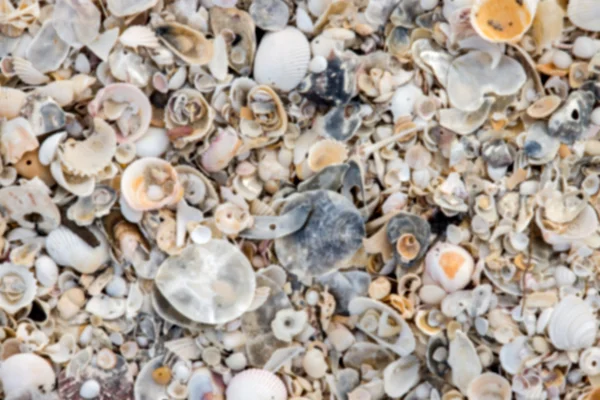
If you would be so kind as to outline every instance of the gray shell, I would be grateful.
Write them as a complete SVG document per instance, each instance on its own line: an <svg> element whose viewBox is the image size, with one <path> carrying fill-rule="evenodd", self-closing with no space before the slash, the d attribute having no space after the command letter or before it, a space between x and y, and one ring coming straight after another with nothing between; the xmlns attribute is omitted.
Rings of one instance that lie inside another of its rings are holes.
<svg viewBox="0 0 600 400"><path fill-rule="evenodd" d="M403 234L413 234L417 239L420 245L420 249L418 255L411 261L406 263L402 261L400 255L395 251L394 255L396 263L404 268L409 268L415 265L425 254L429 245L429 238L431 234L431 229L429 223L418 215L406 213L400 213L394 217L388 222L387 229L387 237L389 242L393 245Z"/></svg>
<svg viewBox="0 0 600 400"><path fill-rule="evenodd" d="M345 266L350 260L362 244L362 240L365 235L365 225L360 213L348 199L337 193L329 191L319 190L299 194L294 196L281 212L285 213L296 207L309 203L312 208L312 212L303 228L292 234L276 240L275 245L276 254L283 267L289 271L301 277L312 277L324 275Z"/></svg>
<svg viewBox="0 0 600 400"><path fill-rule="evenodd" d="M325 115L318 117L315 123L315 127L322 132L324 136L343 142L347 141L353 137L361 126L363 117L360 108L360 103L356 102L350 102L348 104L332 108Z"/></svg>
<svg viewBox="0 0 600 400"><path fill-rule="evenodd" d="M336 313L346 315L348 314L348 304L353 298L367 295L368 290L371 279L370 275L366 272L360 271L347 271L341 272L337 271L333 273L319 278L319 283L327 287L336 300Z"/></svg>
<svg viewBox="0 0 600 400"><path fill-rule="evenodd" d="M323 71L318 73L310 73L301 83L297 90L312 101L319 104L333 105L337 106L347 104L355 94L356 90L356 69L357 63L353 58L343 59L332 53L328 58L327 68Z"/></svg>
<svg viewBox="0 0 600 400"><path fill-rule="evenodd" d="M590 117L595 101L595 97L592 92L579 90L571 93L564 105L557 110L552 116L549 121L548 132L550 136L559 138L561 142L568 144L572 144L577 140L586 132L590 125Z"/></svg>

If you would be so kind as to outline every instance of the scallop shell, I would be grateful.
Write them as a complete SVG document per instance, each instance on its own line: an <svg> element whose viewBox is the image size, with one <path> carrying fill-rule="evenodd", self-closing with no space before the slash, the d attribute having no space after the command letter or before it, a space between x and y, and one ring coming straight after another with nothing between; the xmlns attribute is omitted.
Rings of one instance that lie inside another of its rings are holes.
<svg viewBox="0 0 600 400"><path fill-rule="evenodd" d="M21 309L31 304L34 300L37 286L33 274L24 267L10 264L2 264L0 267L0 309L10 314L14 314Z"/></svg>
<svg viewBox="0 0 600 400"><path fill-rule="evenodd" d="M179 201L183 194L183 190L178 178L177 173L171 164L159 158L145 157L134 162L127 167L123 173L121 181L121 193L126 202L135 210L144 211L158 209Z"/></svg>
<svg viewBox="0 0 600 400"><path fill-rule="evenodd" d="M484 400L488 399L509 400L512 398L511 393L511 386L508 380L496 373L486 372L471 381L467 390L467 396L469 400Z"/></svg>
<svg viewBox="0 0 600 400"><path fill-rule="evenodd" d="M476 0L470 15L471 24L478 34L485 39L492 42L514 42L519 40L529 29L534 19L539 0L526 0L522 1L502 0Z"/></svg>
<svg viewBox="0 0 600 400"><path fill-rule="evenodd" d="M8 399L14 396L17 398L23 395L27 392L31 392L34 397L43 393L49 393L53 390L56 378L54 371L51 366L44 358L32 353L16 354L4 360L0 366L0 381L2 384L4 394Z"/></svg>
<svg viewBox="0 0 600 400"><path fill-rule="evenodd" d="M307 73L310 60L310 46L304 34L296 28L288 27L280 31L267 33L261 41L256 53L254 67L254 78L260 84L265 84L270 85L282 91L286 92L291 90L298 86Z"/></svg>
<svg viewBox="0 0 600 400"><path fill-rule="evenodd" d="M61 148L58 153L62 166L70 173L79 176L89 176L98 174L108 166L116 152L117 146L117 139L115 131L110 125L100 118L94 118L94 133L86 139L82 141L77 141L69 139L61 144Z"/></svg>
<svg viewBox="0 0 600 400"><path fill-rule="evenodd" d="M212 7L209 12L210 22L212 31L215 36L221 34L224 30L232 32L240 40L236 40L236 44L231 43L228 47L228 61L231 68L242 75L251 71L256 51L256 42L255 25L253 19L246 11L235 8Z"/></svg>
<svg viewBox="0 0 600 400"><path fill-rule="evenodd" d="M582 29L595 32L600 31L600 11L597 3L593 0L572 0L568 2L567 14L571 22L576 26Z"/></svg>
<svg viewBox="0 0 600 400"><path fill-rule="evenodd" d="M38 140L30 124L26 119L19 117L6 122L2 123L0 127L0 151L2 155L2 159L9 164L16 164L23 156L27 152L37 149L39 145Z"/></svg>
<svg viewBox="0 0 600 400"><path fill-rule="evenodd" d="M107 5L110 13L118 17L123 17L140 13L153 7L157 4L158 0L107 0Z"/></svg>
<svg viewBox="0 0 600 400"><path fill-rule="evenodd" d="M209 63L213 56L213 45L211 41L207 39L202 33L187 26L178 23L170 22L156 28L155 32L161 42L169 49L188 64L193 65L205 65Z"/></svg>
<svg viewBox="0 0 600 400"><path fill-rule="evenodd" d="M351 202L343 196L331 191L319 190L299 194L289 201L282 210L282 214L299 207L309 206L312 212L301 229L287 236L275 240L275 250L279 260L287 270L300 276L320 276L340 268L350 260L362 244L362 239L365 235L365 228L361 215Z"/></svg>
<svg viewBox="0 0 600 400"><path fill-rule="evenodd" d="M348 150L344 144L335 140L326 139L317 142L311 146L307 158L309 167L315 172L317 172L331 165L336 165L344 163L348 157Z"/></svg>
<svg viewBox="0 0 600 400"><path fill-rule="evenodd" d="M46 249L48 253L57 264L75 269L81 273L93 273L110 260L108 245L104 236L95 228L90 228L88 234L85 239L76 234L66 227L62 226L54 230L46 237Z"/></svg>
<svg viewBox="0 0 600 400"><path fill-rule="evenodd" d="M15 73L21 81L27 84L32 85L38 85L49 82L50 78L35 68L31 62L22 58L18 57L14 57L12 60L12 67Z"/></svg>
<svg viewBox="0 0 600 400"><path fill-rule="evenodd" d="M152 115L152 109L147 96L139 89L133 85L126 83L116 83L109 85L98 91L94 99L88 105L88 110L91 116L102 118L107 113L106 106L116 104L129 104L123 110L121 116L117 121L116 125L117 129L117 137L119 142L134 142L140 138L147 132ZM118 121L123 119L124 124L120 127ZM123 126L127 128L129 132L124 132L122 128Z"/></svg>
<svg viewBox="0 0 600 400"><path fill-rule="evenodd" d="M125 46L134 48L141 47L152 48L156 48L160 45L157 37L154 31L149 28L145 26L136 25L128 28L119 36L119 42Z"/></svg>
<svg viewBox="0 0 600 400"><path fill-rule="evenodd" d="M287 390L283 382L274 374L268 371L259 369L248 369L234 376L227 386L226 393L227 398L234 399L242 399L249 393L254 393L257 400L286 400L288 397Z"/></svg>
<svg viewBox="0 0 600 400"><path fill-rule="evenodd" d="M574 350L584 349L592 346L595 340L598 330L598 325L595 314L589 304L581 299L573 295L568 295L560 301L553 311L548 327L548 331L551 343L558 349L571 351Z"/></svg>
<svg viewBox="0 0 600 400"><path fill-rule="evenodd" d="M243 254L234 246L225 241L219 240L213 240L203 245L188 245L180 255L171 256L160 266L155 279L156 285L169 303L185 316L194 321L210 324L224 323L239 317L251 304L256 284L253 271L249 262Z"/></svg>
<svg viewBox="0 0 600 400"><path fill-rule="evenodd" d="M426 273L438 284L449 293L463 288L470 282L474 269L474 261L472 256L465 250L462 247L448 243L439 243L430 249L427 254L425 263Z"/></svg>

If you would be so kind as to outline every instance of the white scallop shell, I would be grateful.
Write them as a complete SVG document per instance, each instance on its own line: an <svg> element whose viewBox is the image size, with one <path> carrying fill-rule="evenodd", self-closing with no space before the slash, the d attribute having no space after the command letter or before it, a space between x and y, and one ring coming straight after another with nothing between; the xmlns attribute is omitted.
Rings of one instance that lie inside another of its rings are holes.
<svg viewBox="0 0 600 400"><path fill-rule="evenodd" d="M30 390L36 393L40 390L45 393L50 393L54 387L56 377L53 369L47 361L38 355L31 353L22 353L13 355L3 361L0 365L0 379L6 398L11 398L13 395L17 397Z"/></svg>
<svg viewBox="0 0 600 400"><path fill-rule="evenodd" d="M596 32L600 31L600 8L598 2L595 0L570 0L568 5L567 14L572 23L578 27L585 30Z"/></svg>
<svg viewBox="0 0 600 400"><path fill-rule="evenodd" d="M598 322L594 312L590 305L575 295L569 295L563 298L555 308L549 323L548 330L550 340L557 349L569 351L583 349L592 346L596 338L598 330Z"/></svg>
<svg viewBox="0 0 600 400"><path fill-rule="evenodd" d="M10 301L2 294L0 294L0 308L10 314L13 314L32 303L36 294L36 282L32 273L28 271L25 267L5 263L0 265L0 278L3 288L5 287L9 290L14 289L20 291L21 297L15 301Z"/></svg>
<svg viewBox="0 0 600 400"><path fill-rule="evenodd" d="M15 73L19 78L23 82L30 85L38 85L49 82L50 78L35 68L31 62L22 58L14 57L12 61L12 65Z"/></svg>
<svg viewBox="0 0 600 400"><path fill-rule="evenodd" d="M57 264L74 268L81 273L92 273L110 260L109 249L105 237L95 228L89 228L89 230L96 238L99 242L99 245L95 247L90 246L82 239L68 228L61 226L50 233L46 239L46 249L48 253Z"/></svg>
<svg viewBox="0 0 600 400"><path fill-rule="evenodd" d="M300 83L307 73L311 56L310 51L310 46L304 34L296 28L288 27L283 30L269 33L263 37L257 50L254 65L254 79L260 84L268 84L283 91L290 91Z"/></svg>
<svg viewBox="0 0 600 400"><path fill-rule="evenodd" d="M125 46L136 48L140 46L150 48L155 48L159 46L159 42L156 36L155 32L146 26L135 25L126 29L119 37L119 41Z"/></svg>
<svg viewBox="0 0 600 400"><path fill-rule="evenodd" d="M226 390L226 399L239 400L246 399L249 393L253 393L253 400L284 400L288 399L286 386L276 375L268 371L259 369L248 369L234 376L230 382Z"/></svg>

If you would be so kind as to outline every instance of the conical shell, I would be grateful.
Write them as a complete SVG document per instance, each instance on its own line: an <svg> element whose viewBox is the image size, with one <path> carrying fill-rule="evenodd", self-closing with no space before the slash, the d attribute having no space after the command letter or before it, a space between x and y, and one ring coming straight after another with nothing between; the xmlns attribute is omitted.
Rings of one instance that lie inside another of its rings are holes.
<svg viewBox="0 0 600 400"><path fill-rule="evenodd" d="M261 41L256 54L254 66L254 78L260 84L267 84L286 92L291 90L298 86L307 73L310 60L310 46L304 34L295 28L289 27L281 31L268 33Z"/></svg>

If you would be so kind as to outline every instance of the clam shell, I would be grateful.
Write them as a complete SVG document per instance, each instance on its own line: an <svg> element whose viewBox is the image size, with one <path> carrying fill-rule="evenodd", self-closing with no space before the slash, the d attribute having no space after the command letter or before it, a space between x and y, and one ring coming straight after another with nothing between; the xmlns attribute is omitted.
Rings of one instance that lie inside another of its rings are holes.
<svg viewBox="0 0 600 400"><path fill-rule="evenodd" d="M599 21L600 23L600 10L597 3L593 0L572 0L568 2L567 14L571 22L576 26L582 29L595 32L600 31Z"/></svg>
<svg viewBox="0 0 600 400"><path fill-rule="evenodd" d="M73 268L81 273L93 273L103 265L109 261L110 257L107 243L105 237L95 228L90 228L89 233L92 234L84 239L66 227L62 226L54 230L46 237L46 249L48 253L57 264L64 266Z"/></svg>
<svg viewBox="0 0 600 400"><path fill-rule="evenodd" d="M344 143L327 139L319 141L312 145L309 151L307 160L309 166L314 172L318 172L329 166L341 164L348 159L348 151Z"/></svg>
<svg viewBox="0 0 600 400"><path fill-rule="evenodd" d="M4 395L8 398L14 396L19 397L28 391L32 391L34 396L37 393L50 393L54 387L56 376L53 369L47 361L38 355L31 353L23 353L21 354L16 354L3 361L0 365L0 380L4 391Z"/></svg>
<svg viewBox="0 0 600 400"><path fill-rule="evenodd" d="M265 84L270 85L282 91L286 92L291 90L298 86L307 73L310 60L310 46L304 34L295 28L288 27L280 31L268 33L261 41L256 53L254 67L254 79L260 84Z"/></svg>
<svg viewBox="0 0 600 400"><path fill-rule="evenodd" d="M227 398L236 399L244 398L249 393L255 393L257 400L286 400L288 397L286 388L282 381L274 374L268 371L259 369L249 369L234 376L227 386L226 393Z"/></svg>
<svg viewBox="0 0 600 400"><path fill-rule="evenodd" d="M193 65L205 65L209 63L213 56L213 44L200 32L182 24L172 22L156 27L155 32L161 42L169 49L188 64Z"/></svg>
<svg viewBox="0 0 600 400"><path fill-rule="evenodd" d="M529 29L534 19L539 0L526 0L518 2L510 0L476 0L470 15L471 24L478 34L485 39L492 42L511 42L518 41Z"/></svg>
<svg viewBox="0 0 600 400"><path fill-rule="evenodd" d="M157 287L165 297L178 311L191 320L203 323L212 324L224 323L239 317L251 304L256 284L252 268L248 260L237 248L225 241L219 240L213 240L203 245L191 245L185 248L181 254L169 257L159 268L155 280Z"/></svg>
<svg viewBox="0 0 600 400"><path fill-rule="evenodd" d="M452 292L463 288L470 282L472 274L474 270L474 261L472 256L465 250L462 247L448 243L439 243L430 249L427 254L425 263L426 273L447 292Z"/></svg>
<svg viewBox="0 0 600 400"><path fill-rule="evenodd" d="M588 303L573 295L569 295L562 299L553 311L548 327L548 331L551 343L558 349L572 351L587 348L593 345L598 331L598 323L594 312Z"/></svg>
<svg viewBox="0 0 600 400"><path fill-rule="evenodd" d="M482 366L475 348L467 336L461 331L457 331L454 339L450 343L449 349L448 362L452 370L452 382L460 389L462 393L466 393L471 382L482 374Z"/></svg>
<svg viewBox="0 0 600 400"><path fill-rule="evenodd" d="M0 285L2 288L2 292L0 295L0 308L9 314L13 314L32 303L35 297L36 289L36 281L32 273L23 267L11 264L2 264L0 267Z"/></svg>
<svg viewBox="0 0 600 400"><path fill-rule="evenodd" d="M509 400L511 399L511 386L508 380L500 375L490 372L486 372L481 375L470 382L467 391L467 396L469 400L482 400L486 399Z"/></svg>

